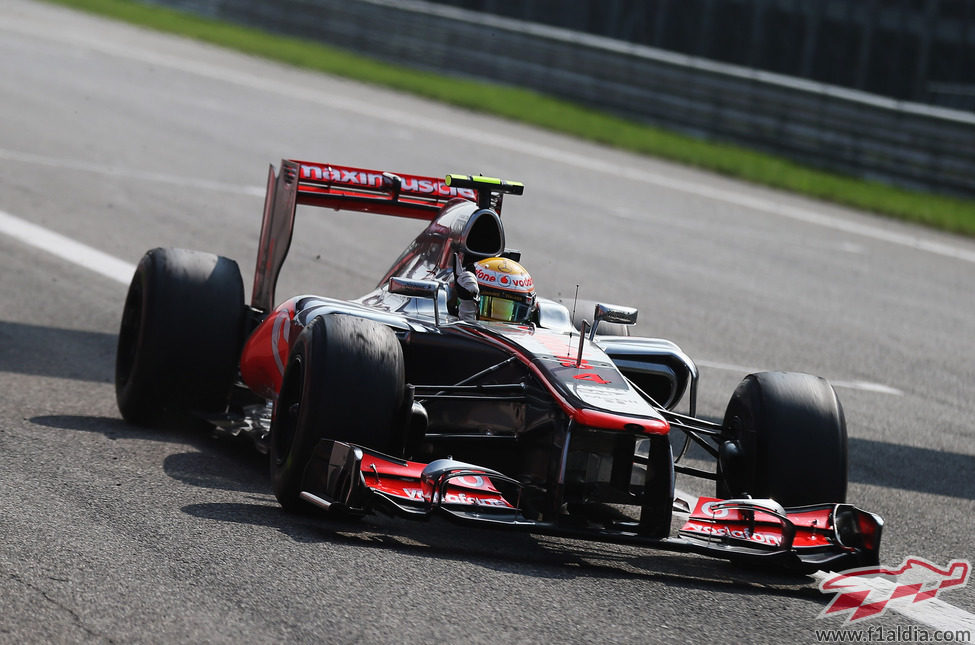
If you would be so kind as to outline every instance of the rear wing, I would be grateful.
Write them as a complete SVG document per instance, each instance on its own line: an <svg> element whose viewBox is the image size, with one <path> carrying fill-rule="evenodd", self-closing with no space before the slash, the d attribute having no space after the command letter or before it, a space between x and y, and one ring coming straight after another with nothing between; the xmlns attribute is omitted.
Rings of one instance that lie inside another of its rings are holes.
<svg viewBox="0 0 975 645"><path fill-rule="evenodd" d="M281 182L288 186L295 185L297 204L325 207L340 210L352 210L427 220L432 220L450 199L460 197L477 202L477 191L469 187L465 188L452 186L440 178L379 171L301 161L283 160L275 191L280 190ZM289 175L293 175L297 180L296 185Z"/></svg>
<svg viewBox="0 0 975 645"><path fill-rule="evenodd" d="M254 308L264 312L271 311L276 283L291 243L297 204L344 210L367 212L432 221L451 199L460 198L481 203L492 194L490 190L478 190L472 182L459 182L452 186L442 179L433 177L385 172L352 167L284 159L276 176L274 166L270 167L251 303Z"/></svg>
<svg viewBox="0 0 975 645"><path fill-rule="evenodd" d="M304 205L382 214L430 221L436 218L452 199L463 199L476 202L480 208L491 208L500 215L503 194L523 194L524 184L479 176L449 175L444 179L433 177L380 171L312 162L283 159L278 173L270 167L252 294L251 307L266 313L272 309L277 280L291 244L296 206Z"/></svg>

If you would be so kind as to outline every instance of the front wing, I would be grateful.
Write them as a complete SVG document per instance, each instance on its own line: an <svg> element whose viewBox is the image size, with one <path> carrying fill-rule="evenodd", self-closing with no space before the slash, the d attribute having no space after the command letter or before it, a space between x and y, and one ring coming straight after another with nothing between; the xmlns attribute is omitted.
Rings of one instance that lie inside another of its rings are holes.
<svg viewBox="0 0 975 645"><path fill-rule="evenodd" d="M449 459L439 459L428 464L402 460L353 444L323 440L317 446L307 468L302 487L301 499L321 508L359 515L377 510L417 519L440 513L454 520L501 528L520 529L535 533L602 541L637 544L664 550L697 553L734 561L780 567L799 572L848 569L877 563L883 522L880 517L847 504L823 504L785 509L773 500L701 498L675 501L675 510L687 516L676 537L656 538L641 535L637 521L616 520L582 526L574 522L536 521L522 507L522 487L519 482L497 471Z"/></svg>

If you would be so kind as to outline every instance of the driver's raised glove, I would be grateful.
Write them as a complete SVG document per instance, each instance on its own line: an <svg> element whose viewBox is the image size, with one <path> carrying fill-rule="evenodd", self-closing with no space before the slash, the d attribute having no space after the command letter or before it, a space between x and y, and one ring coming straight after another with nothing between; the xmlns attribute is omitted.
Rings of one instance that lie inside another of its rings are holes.
<svg viewBox="0 0 975 645"><path fill-rule="evenodd" d="M459 299L458 310L458 315L461 319L469 322L477 320L479 289L475 274L468 270L461 270L455 274L455 289Z"/></svg>

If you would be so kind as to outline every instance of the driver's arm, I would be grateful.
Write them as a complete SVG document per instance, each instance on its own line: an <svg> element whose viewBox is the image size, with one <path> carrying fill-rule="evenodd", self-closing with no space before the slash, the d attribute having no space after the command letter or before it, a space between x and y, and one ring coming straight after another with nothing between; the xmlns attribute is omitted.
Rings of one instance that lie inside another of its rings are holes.
<svg viewBox="0 0 975 645"><path fill-rule="evenodd" d="M458 317L467 322L472 322L478 320L478 310L479 288L474 272L458 267L459 270L454 273L455 290L459 299L458 306Z"/></svg>

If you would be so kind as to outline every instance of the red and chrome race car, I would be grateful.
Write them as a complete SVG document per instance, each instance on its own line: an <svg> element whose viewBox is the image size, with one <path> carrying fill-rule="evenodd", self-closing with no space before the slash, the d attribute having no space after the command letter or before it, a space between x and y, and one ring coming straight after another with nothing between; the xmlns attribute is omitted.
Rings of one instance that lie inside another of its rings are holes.
<svg viewBox="0 0 975 645"><path fill-rule="evenodd" d="M118 344L116 387L119 410L130 423L149 424L191 416L204 419L222 432L248 436L269 455L274 495L287 510L319 507L327 512L357 515L380 511L419 519L438 513L460 521L596 540L628 542L804 570L849 568L877 562L883 520L846 503L847 441L844 414L832 387L820 377L772 371L748 375L734 392L721 425L695 417L698 369L671 341L629 336L636 309L600 303L581 325L561 303L539 297L528 319L514 324L457 317L453 281L462 266L492 258L520 259L506 244L500 216L503 195L523 193L522 183L448 174L446 180L284 159L279 174L270 169L251 303L246 305L239 267L231 259L184 249L153 249L140 260L125 302ZM275 285L290 244L297 204L429 220L371 293L352 301L316 296L297 296L275 306ZM675 499L675 472L715 480L714 498ZM679 462L691 440L715 458L714 470L691 469ZM675 461L670 429L685 437ZM675 411L686 399L687 414Z"/></svg>

